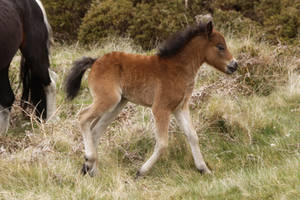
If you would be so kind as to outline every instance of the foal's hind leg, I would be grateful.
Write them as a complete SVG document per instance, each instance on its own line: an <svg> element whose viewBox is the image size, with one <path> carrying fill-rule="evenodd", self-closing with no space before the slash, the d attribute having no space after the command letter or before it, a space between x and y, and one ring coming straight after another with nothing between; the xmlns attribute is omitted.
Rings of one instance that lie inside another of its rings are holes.
<svg viewBox="0 0 300 200"><path fill-rule="evenodd" d="M126 105L127 101L128 100L122 99L120 102L113 111L104 113L101 118L93 123L92 128L92 134L94 143L96 147L96 149L99 144L99 141L100 137L105 131L109 124L111 123L124 107Z"/></svg>
<svg viewBox="0 0 300 200"><path fill-rule="evenodd" d="M115 113L115 109L118 108L118 105L121 99L121 96L105 96L100 96L103 98L100 100L95 100L93 104L88 108L82 111L79 115L80 126L82 131L84 141L85 151L85 162L82 171L84 174L88 173L92 176L96 174L98 164L97 147L97 143L98 133L97 129L104 129L104 126L101 124L96 124L92 132L93 125L92 124L95 120L99 119L101 123L101 118L109 116L109 113Z"/></svg>
<svg viewBox="0 0 300 200"><path fill-rule="evenodd" d="M174 114L175 114L175 117L179 125L184 132L187 137L189 143L191 148L195 164L200 173L208 173L210 174L211 172L206 165L200 150L199 145L199 140L197 134L192 125L188 107L184 109L177 110Z"/></svg>
<svg viewBox="0 0 300 200"><path fill-rule="evenodd" d="M14 101L14 95L10 85L8 74L8 67L0 71L0 134L7 132L9 125L10 113L10 109Z"/></svg>
<svg viewBox="0 0 300 200"><path fill-rule="evenodd" d="M152 167L162 154L167 149L168 143L168 130L170 119L170 111L161 109L152 109L153 114L155 119L156 128L156 132L155 136L156 140L156 143L153 154L151 156L143 165L139 171L136 177L140 176L145 175Z"/></svg>

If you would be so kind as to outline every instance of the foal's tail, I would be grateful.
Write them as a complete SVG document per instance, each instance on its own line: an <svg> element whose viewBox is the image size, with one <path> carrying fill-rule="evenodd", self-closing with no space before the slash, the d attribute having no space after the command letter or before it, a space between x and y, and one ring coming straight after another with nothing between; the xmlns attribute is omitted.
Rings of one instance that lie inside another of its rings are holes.
<svg viewBox="0 0 300 200"><path fill-rule="evenodd" d="M67 95L67 98L71 100L76 97L80 88L81 80L86 70L92 66L92 65L96 60L96 59L88 57L83 57L81 60L75 61L71 70L69 74L66 78L65 85L65 91Z"/></svg>

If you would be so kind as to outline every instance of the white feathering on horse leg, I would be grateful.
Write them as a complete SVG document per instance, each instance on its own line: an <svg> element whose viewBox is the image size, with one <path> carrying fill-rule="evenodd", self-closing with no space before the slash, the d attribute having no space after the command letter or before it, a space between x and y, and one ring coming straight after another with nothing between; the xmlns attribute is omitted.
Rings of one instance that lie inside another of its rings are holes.
<svg viewBox="0 0 300 200"><path fill-rule="evenodd" d="M1 105L0 108L0 135L7 132L9 125L10 116L10 112L8 108L3 108Z"/></svg>
<svg viewBox="0 0 300 200"><path fill-rule="evenodd" d="M47 86L45 88L46 97L47 107L47 116L46 120L48 121L51 120L55 121L59 120L59 118L56 114L55 116L56 108L56 86L57 74L49 69L49 74L51 79L51 83Z"/></svg>

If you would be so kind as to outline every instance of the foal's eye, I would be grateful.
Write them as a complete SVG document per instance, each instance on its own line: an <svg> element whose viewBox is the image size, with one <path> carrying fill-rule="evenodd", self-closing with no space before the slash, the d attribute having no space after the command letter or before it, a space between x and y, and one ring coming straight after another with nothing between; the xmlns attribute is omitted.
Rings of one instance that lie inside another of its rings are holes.
<svg viewBox="0 0 300 200"><path fill-rule="evenodd" d="M218 50L220 51L224 51L225 49L226 48L222 45L217 45Z"/></svg>

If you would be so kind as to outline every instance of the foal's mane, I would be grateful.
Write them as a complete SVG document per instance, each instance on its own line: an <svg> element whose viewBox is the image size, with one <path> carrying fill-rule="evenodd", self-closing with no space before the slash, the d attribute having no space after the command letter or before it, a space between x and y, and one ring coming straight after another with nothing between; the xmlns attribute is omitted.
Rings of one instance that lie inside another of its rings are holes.
<svg viewBox="0 0 300 200"><path fill-rule="evenodd" d="M189 26L185 29L174 34L167 39L159 46L157 54L160 57L164 57L164 58L172 56L176 54L193 38L198 35L203 34L207 32L207 23L201 23L191 26Z"/></svg>

